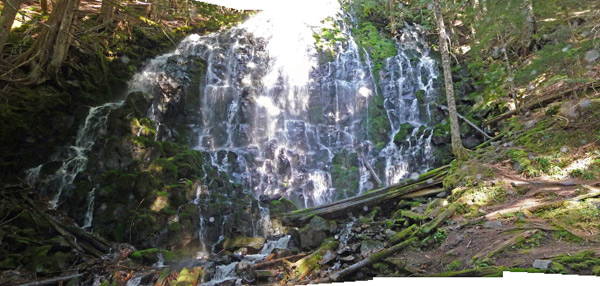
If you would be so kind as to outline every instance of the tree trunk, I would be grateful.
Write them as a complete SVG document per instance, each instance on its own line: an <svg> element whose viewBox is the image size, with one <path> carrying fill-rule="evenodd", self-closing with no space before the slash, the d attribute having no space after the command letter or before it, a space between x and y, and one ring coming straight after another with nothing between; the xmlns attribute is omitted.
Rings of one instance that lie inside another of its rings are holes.
<svg viewBox="0 0 600 286"><path fill-rule="evenodd" d="M2 11L2 15L0 19L0 54L3 52L3 48L7 41L14 21L19 8L24 1L25 0L4 0L5 5Z"/></svg>
<svg viewBox="0 0 600 286"><path fill-rule="evenodd" d="M537 24L533 8L532 0L525 0L526 8L527 9L526 20L527 27L526 38L527 43L523 49L523 56L527 56L535 47L535 43L534 36L537 31Z"/></svg>
<svg viewBox="0 0 600 286"><path fill-rule="evenodd" d="M40 5L42 12L43 15L48 14L49 8L48 4L48 0L40 0Z"/></svg>
<svg viewBox="0 0 600 286"><path fill-rule="evenodd" d="M118 0L103 0L102 3L100 11L100 23L105 24L109 23L112 21L115 9L115 4L114 2Z"/></svg>
<svg viewBox="0 0 600 286"><path fill-rule="evenodd" d="M27 62L30 66L30 72L28 76L24 81L31 84L40 84L50 77L57 78L59 70L63 62L66 58L72 35L72 24L79 6L79 0L59 0L54 7L46 25L42 25L42 31L33 46L27 51L16 58L12 63L16 66L20 66Z"/></svg>
<svg viewBox="0 0 600 286"><path fill-rule="evenodd" d="M448 45L446 38L446 30L445 28L441 10L440 0L433 0L434 11L438 28L439 38L439 48L442 58L442 63L444 75L445 88L448 107L451 131L452 150L457 160L461 161L466 159L467 155L467 151L462 144L457 115L451 69Z"/></svg>

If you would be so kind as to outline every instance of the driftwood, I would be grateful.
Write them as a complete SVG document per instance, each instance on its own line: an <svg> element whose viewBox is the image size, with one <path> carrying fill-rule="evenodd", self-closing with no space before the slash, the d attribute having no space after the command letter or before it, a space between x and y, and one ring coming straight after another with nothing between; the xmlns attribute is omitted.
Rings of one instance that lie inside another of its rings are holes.
<svg viewBox="0 0 600 286"><path fill-rule="evenodd" d="M308 208L292 212L285 215L283 219L284 223L290 225L300 225L308 221L314 216L319 216L330 219L344 215L363 208L393 202L404 198L408 198L409 194L441 184L450 166L447 165L423 174L416 180L409 179L394 185L371 191L361 195L334 202L333 203L312 208Z"/></svg>
<svg viewBox="0 0 600 286"><path fill-rule="evenodd" d="M21 284L18 286L34 286L49 285L54 284L65 281L80 277L84 275L83 273L79 274L57 277L49 279L38 281Z"/></svg>

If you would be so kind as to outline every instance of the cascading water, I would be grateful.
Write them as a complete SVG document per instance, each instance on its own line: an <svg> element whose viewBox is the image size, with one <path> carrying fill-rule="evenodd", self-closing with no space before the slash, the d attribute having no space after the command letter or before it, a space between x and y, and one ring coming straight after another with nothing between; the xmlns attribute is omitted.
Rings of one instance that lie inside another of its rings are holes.
<svg viewBox="0 0 600 286"><path fill-rule="evenodd" d="M90 109L83 125L78 132L75 144L64 149L63 152L59 153L56 161L62 161L63 163L55 173L40 180L39 175L42 165L27 171L27 180L31 185L39 184L42 189L53 197L50 202L51 208L56 208L59 204L62 192L67 188L72 188L74 181L78 174L86 169L88 161L88 154L99 137L105 134L107 128L106 123L109 115L111 111L123 105L123 101L118 102L113 102L94 107ZM88 203L93 203L93 194L92 201Z"/></svg>
<svg viewBox="0 0 600 286"><path fill-rule="evenodd" d="M389 185L409 176L420 173L431 167L432 148L430 142L432 138L430 105L436 94L433 82L438 75L434 61L430 58L419 26L406 26L397 45L398 54L386 60L378 75L381 92L376 87L373 65L364 49L359 48L352 34L352 28L342 19L351 15L342 13L338 3L330 1L317 20L308 21L299 16L279 11L275 13L263 12L240 26L224 32L203 36L192 35L185 39L175 52L158 58L142 75L144 80L134 80L133 86L148 92L153 92L145 80L149 74L160 78L160 72L179 62L170 56L200 57L206 61L206 73L200 107L202 116L195 129L199 138L196 149L208 152L212 163L257 197L283 195L302 207L320 205L379 186L380 177L386 178L382 184ZM336 43L334 60L319 64L319 53L315 47L313 35L325 17L329 17L339 26L345 40ZM369 136L369 101L381 95L391 128L388 142L372 142ZM340 176L336 168L355 173L357 190L336 189ZM349 170L335 165L335 157L356 156L355 169ZM403 129L409 129L407 138L394 138Z"/></svg>

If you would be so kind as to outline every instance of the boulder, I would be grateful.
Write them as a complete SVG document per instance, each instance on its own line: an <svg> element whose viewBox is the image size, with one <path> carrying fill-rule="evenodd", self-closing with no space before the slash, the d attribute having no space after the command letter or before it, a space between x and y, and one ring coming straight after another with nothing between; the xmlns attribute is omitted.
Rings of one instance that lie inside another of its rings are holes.
<svg viewBox="0 0 600 286"><path fill-rule="evenodd" d="M331 250L327 250L327 252L323 255L321 259L318 263L321 265L324 265L329 263L333 261L337 258L337 255L333 252Z"/></svg>
<svg viewBox="0 0 600 286"><path fill-rule="evenodd" d="M223 243L223 249L233 251L237 250L241 248L247 248L249 253L257 253L264 246L265 242L265 238L261 237L248 237L240 235L233 237L227 238Z"/></svg>
<svg viewBox="0 0 600 286"><path fill-rule="evenodd" d="M360 250L360 254L364 257L366 257L375 252L376 252L384 247L383 243L381 241L368 239L369 240L364 240L361 244Z"/></svg>
<svg viewBox="0 0 600 286"><path fill-rule="evenodd" d="M533 268L544 270L549 268L549 267L552 263L552 261L550 260L542 260L536 259L533 263Z"/></svg>
<svg viewBox="0 0 600 286"><path fill-rule="evenodd" d="M247 261L240 261L235 267L235 273L241 278L243 283L246 284L252 284L256 283L257 278L257 274L252 264L251 264Z"/></svg>
<svg viewBox="0 0 600 286"><path fill-rule="evenodd" d="M484 223L484 227L489 228L501 228L502 226L502 222L500 220L496 220L494 221L487 221Z"/></svg>
<svg viewBox="0 0 600 286"><path fill-rule="evenodd" d="M324 240L335 230L335 225L329 223L326 219L316 216L314 216L312 220L303 228L299 230L300 246L304 249L312 249L317 247L321 245Z"/></svg>
<svg viewBox="0 0 600 286"><path fill-rule="evenodd" d="M146 112L151 105L152 101L152 96L143 92L139 91L135 91L130 93L127 97L126 102L127 106L131 109L135 117L140 118L145 117Z"/></svg>

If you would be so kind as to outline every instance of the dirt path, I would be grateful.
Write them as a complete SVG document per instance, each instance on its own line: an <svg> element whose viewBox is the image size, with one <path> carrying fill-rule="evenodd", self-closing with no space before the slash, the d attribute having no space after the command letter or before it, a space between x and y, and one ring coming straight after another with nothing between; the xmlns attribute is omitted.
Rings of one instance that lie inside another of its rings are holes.
<svg viewBox="0 0 600 286"><path fill-rule="evenodd" d="M487 166L493 168L495 176L489 182L502 183L511 187L506 190L506 199L501 203L482 206L479 210L484 216L469 220L457 214L446 226L447 238L439 247L427 250L410 250L400 254L391 260L416 271L415 275L429 275L449 271L491 265L521 268L531 268L535 259L550 259L562 254L570 254L585 250L592 250L600 254L600 244L597 233L576 232L576 238L564 230L565 225L560 225L554 220L541 217L538 214L520 210L570 199L589 191L581 186L597 186L598 182L581 180L569 178L557 181L546 178L527 179L511 168L508 162L502 162Z"/></svg>

